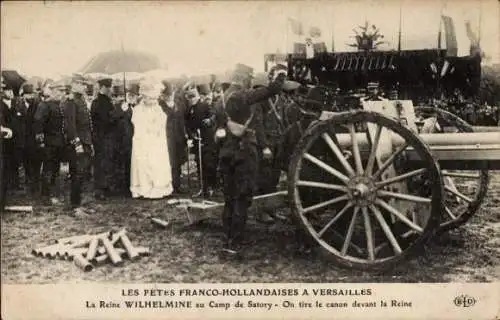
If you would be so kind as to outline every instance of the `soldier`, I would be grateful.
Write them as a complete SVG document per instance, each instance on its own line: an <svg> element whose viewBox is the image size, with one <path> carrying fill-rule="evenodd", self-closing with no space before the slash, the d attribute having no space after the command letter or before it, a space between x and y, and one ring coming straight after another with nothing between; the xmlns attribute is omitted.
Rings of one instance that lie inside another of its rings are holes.
<svg viewBox="0 0 500 320"><path fill-rule="evenodd" d="M194 152L198 170L198 176L202 178L203 190L200 190L204 197L211 197L216 186L217 172L217 148L214 137L215 133L215 122L216 118L214 110L208 102L206 98L209 94L209 90L208 86L201 86L202 91L205 95L205 100L202 99L196 87L192 86L185 91L185 97L188 102L185 114L185 121L186 131L189 139L193 140ZM200 142L201 144L201 160L200 157ZM196 135L199 130L200 136Z"/></svg>
<svg viewBox="0 0 500 320"><path fill-rule="evenodd" d="M118 122L117 142L116 159L115 163L116 167L116 178L118 186L118 191L126 197L131 197L130 188L130 171L133 133L133 125L131 121L133 109L138 102L139 96L139 84L131 84L126 94L126 98L119 106L115 106L117 109L117 114L121 115Z"/></svg>
<svg viewBox="0 0 500 320"><path fill-rule="evenodd" d="M14 150L13 137L15 133L13 129L13 125L14 111L12 106L13 90L6 85L3 81L3 76L2 78L1 88L0 113L0 171L0 212L3 212L6 201L8 188L12 187L13 179L13 163Z"/></svg>
<svg viewBox="0 0 500 320"><path fill-rule="evenodd" d="M175 90L175 86L171 83L167 81L163 81L164 88L159 99L159 103L162 109L167 115L167 121L166 125L167 135L167 143L171 168L173 191L173 193L179 195L184 193L181 184L181 168L183 163L187 161L186 142L186 136L184 122L184 117L185 103L184 98L180 92Z"/></svg>
<svg viewBox="0 0 500 320"><path fill-rule="evenodd" d="M106 78L98 81L99 87L99 92L92 103L91 110L91 114L93 130L94 162L95 199L100 200L104 200L107 196L111 195L110 182L113 176L113 153L116 142L117 121L120 116L113 105L110 95L111 93L112 79Z"/></svg>
<svg viewBox="0 0 500 320"><path fill-rule="evenodd" d="M251 90L251 85L253 69L239 63L234 70L231 86L227 90L222 101L224 107L218 109L217 123L224 127L217 130L217 138L224 139L220 154L220 167L223 175L225 204L222 216L223 224L227 238L223 248L226 253L233 255L238 255L238 249L242 242L249 207L251 206L255 185L254 185L257 172L258 160L258 141L263 139L256 136L263 134L261 114L253 106L258 102L266 99L280 92L284 82L284 73L278 72L267 87ZM261 152L266 157L271 156L271 151L268 147Z"/></svg>
<svg viewBox="0 0 500 320"><path fill-rule="evenodd" d="M34 128L35 116L39 103L32 84L26 84L22 86L20 93L21 97L17 104L17 108L18 113L24 114L24 120L22 126L24 131L17 141L18 143L22 138L22 145L18 145L22 150L22 158L29 189L29 193L33 196L36 196L40 189L40 176L42 161L42 153L36 142Z"/></svg>
<svg viewBox="0 0 500 320"><path fill-rule="evenodd" d="M277 94L256 104L254 107L259 108L262 113L262 124L264 132L262 141L258 141L260 150L267 148L271 149L272 157L268 158L264 158L262 152L259 152L259 168L256 183L256 194L259 195L271 193L277 191L277 187L281 173L280 161L282 138L285 131L285 115L284 110L286 101L281 94ZM254 84L254 88L263 87L267 85L269 79L273 77L275 72L282 70L286 75L287 67L280 64L272 67L267 78L263 79L258 84L257 80ZM262 210L258 212L257 221L268 224L275 222L271 211Z"/></svg>
<svg viewBox="0 0 500 320"><path fill-rule="evenodd" d="M60 202L54 194L55 178L59 171L61 162L63 161L65 148L63 120L64 116L60 100L50 87L45 87L43 93L44 99L40 104L35 114L34 131L38 145L42 150L42 159L43 163L42 178L42 198L45 203L55 205Z"/></svg>
<svg viewBox="0 0 500 320"><path fill-rule="evenodd" d="M83 96L85 93L85 86L78 84L74 84L69 96L63 104L64 120L64 135L65 133L68 149L69 166L71 181L70 204L75 216L84 215L92 210L83 208L81 202L82 185L85 178L85 171L89 164L92 150L92 126L91 117Z"/></svg>

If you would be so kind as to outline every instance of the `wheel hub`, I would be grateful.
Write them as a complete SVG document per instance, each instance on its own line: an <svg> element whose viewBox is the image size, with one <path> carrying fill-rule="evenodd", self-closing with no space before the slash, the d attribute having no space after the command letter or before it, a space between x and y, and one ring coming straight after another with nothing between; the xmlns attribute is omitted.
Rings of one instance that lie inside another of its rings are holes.
<svg viewBox="0 0 500 320"><path fill-rule="evenodd" d="M373 183L370 178L362 176L358 176L353 178L348 184L349 195L351 200L358 206L367 206L371 204L375 201L375 187Z"/></svg>

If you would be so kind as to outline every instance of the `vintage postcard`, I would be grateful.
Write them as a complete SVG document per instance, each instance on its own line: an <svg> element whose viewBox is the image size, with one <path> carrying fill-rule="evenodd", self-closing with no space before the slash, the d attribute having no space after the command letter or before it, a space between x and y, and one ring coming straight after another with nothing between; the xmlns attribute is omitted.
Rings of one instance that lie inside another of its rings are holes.
<svg viewBox="0 0 500 320"><path fill-rule="evenodd" d="M1 243L1 319L500 319L500 2L493 0L379 0L339 1L8 1L1 4L0 179Z"/></svg>

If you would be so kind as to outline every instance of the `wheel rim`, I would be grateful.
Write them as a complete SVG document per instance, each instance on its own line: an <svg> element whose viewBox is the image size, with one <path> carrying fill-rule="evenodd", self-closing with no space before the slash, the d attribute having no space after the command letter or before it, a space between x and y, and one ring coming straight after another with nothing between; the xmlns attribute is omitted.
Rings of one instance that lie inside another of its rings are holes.
<svg viewBox="0 0 500 320"><path fill-rule="evenodd" d="M439 231L447 231L459 227L468 221L478 210L487 193L489 182L489 174L487 170L450 171L442 170L442 174L445 185L445 192L443 213ZM454 128L457 132L473 132L473 127L455 115L442 109L431 107L416 107L415 112L423 118L435 117L438 124L442 127L446 126Z"/></svg>
<svg viewBox="0 0 500 320"><path fill-rule="evenodd" d="M341 265L366 269L386 266L401 259L423 244L433 233L439 222L442 192L439 168L429 150L421 140L400 124L379 114L365 111L355 111L337 114L333 118L319 123L307 131L295 151L290 168L289 194L295 218L303 228L321 248L334 257ZM427 198L416 194L406 194L391 190L393 184L422 175L434 182ZM388 168L403 158L407 148L411 148L419 155L421 168L408 168L391 177L386 176ZM374 156L383 143L381 142L387 135L387 130L403 138L406 143L380 160ZM409 216L393 203L413 202L411 207L420 209ZM363 145L364 151L359 148L360 135L367 134L369 126L372 133L368 139L369 145ZM350 138L350 147L345 147L345 136ZM421 215L420 219L414 220L415 215Z"/></svg>

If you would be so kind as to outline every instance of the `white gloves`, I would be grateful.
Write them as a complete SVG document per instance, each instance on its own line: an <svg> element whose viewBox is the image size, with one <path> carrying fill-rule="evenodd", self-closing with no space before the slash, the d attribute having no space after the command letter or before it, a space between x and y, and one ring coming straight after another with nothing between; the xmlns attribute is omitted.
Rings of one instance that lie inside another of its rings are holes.
<svg viewBox="0 0 500 320"><path fill-rule="evenodd" d="M122 111L127 111L129 108L129 104L127 102L123 102L121 106Z"/></svg>
<svg viewBox="0 0 500 320"><path fill-rule="evenodd" d="M264 147L262 154L263 152L263 157L265 160L269 160L272 159L272 155L273 156L271 151L267 146L265 149Z"/></svg>
<svg viewBox="0 0 500 320"><path fill-rule="evenodd" d="M11 139L13 135L12 131L11 129L6 127L0 126L2 136L6 139Z"/></svg>

